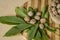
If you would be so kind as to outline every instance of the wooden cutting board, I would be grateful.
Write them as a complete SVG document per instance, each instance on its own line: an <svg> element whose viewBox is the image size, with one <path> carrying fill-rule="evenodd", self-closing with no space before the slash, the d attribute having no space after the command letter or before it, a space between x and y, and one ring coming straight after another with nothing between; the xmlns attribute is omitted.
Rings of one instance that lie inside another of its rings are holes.
<svg viewBox="0 0 60 40"><path fill-rule="evenodd" d="M49 6L49 5L52 0L28 0L28 2L26 2L23 6L27 8L27 9L29 8L27 7L38 8L39 11L41 11L41 7L45 4L45 5ZM60 34L60 30L57 30L56 33L54 33L47 31L47 32L50 37L50 39L48 40L60 40L60 37L55 34ZM53 22L50 16L49 18L50 26L55 27L59 27L60 25Z"/></svg>

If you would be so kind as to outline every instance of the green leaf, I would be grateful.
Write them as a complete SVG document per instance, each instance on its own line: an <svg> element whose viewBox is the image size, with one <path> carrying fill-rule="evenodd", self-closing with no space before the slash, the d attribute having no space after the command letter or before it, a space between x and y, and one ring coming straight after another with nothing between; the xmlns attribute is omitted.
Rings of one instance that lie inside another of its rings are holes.
<svg viewBox="0 0 60 40"><path fill-rule="evenodd" d="M18 7L14 10L16 11L16 15L17 15L23 18L26 16L27 16L27 10L26 9L21 7Z"/></svg>
<svg viewBox="0 0 60 40"><path fill-rule="evenodd" d="M43 17L47 9L47 6L45 5L43 5L42 9L41 7L42 17Z"/></svg>
<svg viewBox="0 0 60 40"><path fill-rule="evenodd" d="M46 23L44 24L47 29L52 32L56 32L57 28L55 28L51 27Z"/></svg>
<svg viewBox="0 0 60 40"><path fill-rule="evenodd" d="M37 13L38 11L38 9L36 8L32 10L34 11L32 12Z"/></svg>
<svg viewBox="0 0 60 40"><path fill-rule="evenodd" d="M41 12L44 13L45 13L47 9L45 8L47 8L46 5L43 5L41 9Z"/></svg>
<svg viewBox="0 0 60 40"><path fill-rule="evenodd" d="M41 35L39 31L38 31L36 35L35 40L41 40Z"/></svg>
<svg viewBox="0 0 60 40"><path fill-rule="evenodd" d="M24 20L20 19L22 18L18 18L15 16L2 16L1 18L0 16L0 21L1 23L10 24L16 24L25 23Z"/></svg>
<svg viewBox="0 0 60 40"><path fill-rule="evenodd" d="M28 28L32 26L33 25L27 24L22 24L15 26L10 29L4 36L11 36L16 35Z"/></svg>
<svg viewBox="0 0 60 40"><path fill-rule="evenodd" d="M49 13L47 11L44 16L44 18L48 19L49 17Z"/></svg>
<svg viewBox="0 0 60 40"><path fill-rule="evenodd" d="M33 26L29 32L28 39L28 40L32 40L34 37L38 28L38 24L36 25L34 27Z"/></svg>
<svg viewBox="0 0 60 40"><path fill-rule="evenodd" d="M45 31L43 30L41 30L42 36L42 40L48 40L49 39Z"/></svg>
<svg viewBox="0 0 60 40"><path fill-rule="evenodd" d="M33 9L34 8L30 7L28 8L28 12L31 11L33 11Z"/></svg>

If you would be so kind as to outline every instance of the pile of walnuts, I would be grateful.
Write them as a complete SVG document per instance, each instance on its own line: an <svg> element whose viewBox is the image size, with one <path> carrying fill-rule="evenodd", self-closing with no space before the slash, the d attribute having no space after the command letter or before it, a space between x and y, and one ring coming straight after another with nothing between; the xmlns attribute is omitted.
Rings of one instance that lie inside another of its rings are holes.
<svg viewBox="0 0 60 40"><path fill-rule="evenodd" d="M54 16L59 17L60 17L60 0L52 0L49 6L49 12L53 14Z"/></svg>
<svg viewBox="0 0 60 40"><path fill-rule="evenodd" d="M44 25L43 25L46 21L46 19L45 18L41 18L41 14L42 16L41 12L38 12L34 13L31 11L30 10L27 14L29 15L25 17L24 20L28 23L33 24L37 24L35 23L39 22L39 26L42 30L44 27Z"/></svg>

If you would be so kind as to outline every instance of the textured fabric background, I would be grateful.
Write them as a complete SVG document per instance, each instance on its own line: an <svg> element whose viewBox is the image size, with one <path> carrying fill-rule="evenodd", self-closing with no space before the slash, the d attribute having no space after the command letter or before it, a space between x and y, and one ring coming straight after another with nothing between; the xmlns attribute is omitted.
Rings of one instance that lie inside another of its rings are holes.
<svg viewBox="0 0 60 40"><path fill-rule="evenodd" d="M28 0L0 0L0 16L10 16L15 15L15 9L17 6L21 6ZM3 36L8 30L12 28L13 24L12 26L4 24L1 24L0 22L0 40L25 40L25 39L22 35L18 35L10 37L3 37Z"/></svg>

